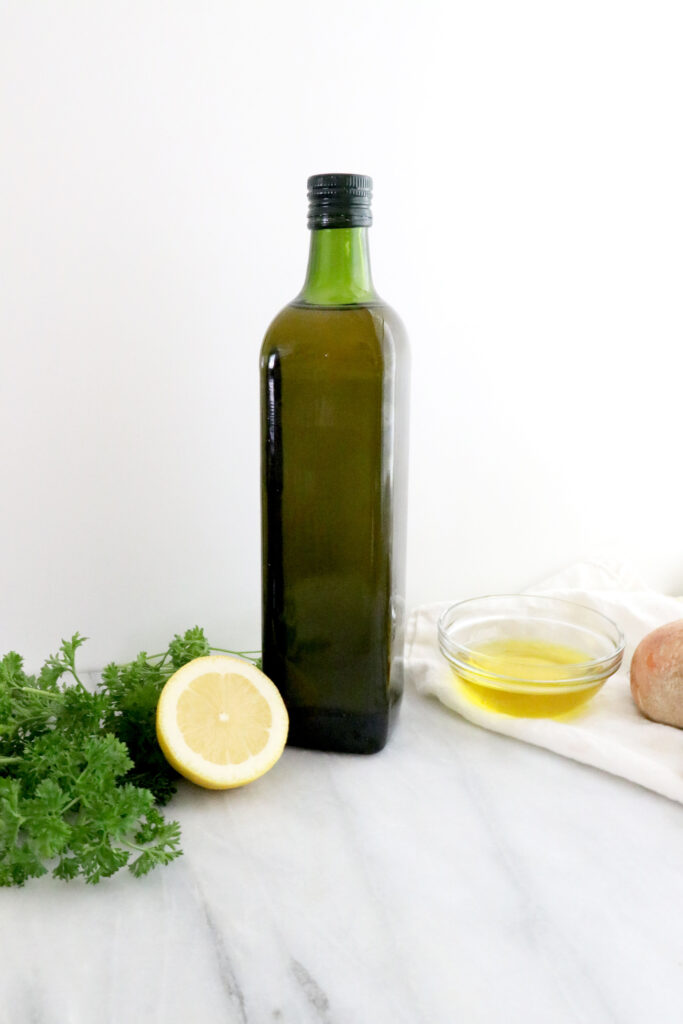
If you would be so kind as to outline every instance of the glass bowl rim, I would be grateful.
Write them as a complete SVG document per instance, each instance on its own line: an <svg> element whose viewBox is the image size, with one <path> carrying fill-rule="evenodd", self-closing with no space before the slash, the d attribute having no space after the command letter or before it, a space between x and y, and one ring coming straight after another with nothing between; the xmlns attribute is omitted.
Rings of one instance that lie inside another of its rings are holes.
<svg viewBox="0 0 683 1024"><path fill-rule="evenodd" d="M475 669L463 662L462 667L472 674L479 675L484 679L505 681L511 683L519 682L544 687L551 685L560 688L579 682L589 682L592 675L596 683L603 681L615 672L620 665L625 648L625 638L623 632L614 620L602 612L578 602L543 594L526 593L522 594L488 594L451 603L440 615L436 625L441 652L452 667L458 669L459 655L477 655L478 649L461 642L455 643L449 639L444 624L445 618L456 609L479 602L502 600L523 601L527 599L545 602L550 606L557 605L585 611L603 621L613 629L616 635L616 641L611 636L606 637L615 647L610 653L600 658L589 659L572 666L578 674L561 680L544 679L528 681L519 676L511 676ZM482 615L480 621L486 621L490 616ZM520 614L518 622L524 618Z"/></svg>

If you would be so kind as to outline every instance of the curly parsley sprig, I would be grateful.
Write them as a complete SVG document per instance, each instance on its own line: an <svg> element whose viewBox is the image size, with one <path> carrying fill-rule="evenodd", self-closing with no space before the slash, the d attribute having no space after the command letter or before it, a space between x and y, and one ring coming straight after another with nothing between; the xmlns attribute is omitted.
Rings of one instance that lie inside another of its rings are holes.
<svg viewBox="0 0 683 1024"><path fill-rule="evenodd" d="M21 656L11 651L0 660L0 885L22 885L27 879L46 874L50 866L54 876L68 881L80 875L93 884L127 866L136 877L181 855L179 823L166 821L154 803L165 805L176 790L178 776L166 761L156 741L155 712L162 687L176 669L197 657L217 651L236 654L258 663L255 652L232 652L210 647L202 629L196 627L174 637L165 653L149 656L143 651L132 663L107 665L95 693L85 688L76 671L76 652L86 639L78 634L63 642L58 653L48 658L37 676L26 674Z"/></svg>

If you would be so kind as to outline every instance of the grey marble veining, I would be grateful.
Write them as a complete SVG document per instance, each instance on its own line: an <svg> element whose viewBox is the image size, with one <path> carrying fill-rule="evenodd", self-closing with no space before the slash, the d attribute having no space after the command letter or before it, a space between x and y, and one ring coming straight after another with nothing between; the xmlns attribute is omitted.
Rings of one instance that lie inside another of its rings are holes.
<svg viewBox="0 0 683 1024"><path fill-rule="evenodd" d="M0 890L0 1023L11 1024L462 1024L679 1024L683 976L682 881L683 832L680 806L621 780L470 725L438 704L408 692L397 731L385 752L365 759L288 749L271 774L241 790L218 794L183 785L168 811L182 822L185 857L139 881L123 873L95 887L42 878L19 890Z"/></svg>

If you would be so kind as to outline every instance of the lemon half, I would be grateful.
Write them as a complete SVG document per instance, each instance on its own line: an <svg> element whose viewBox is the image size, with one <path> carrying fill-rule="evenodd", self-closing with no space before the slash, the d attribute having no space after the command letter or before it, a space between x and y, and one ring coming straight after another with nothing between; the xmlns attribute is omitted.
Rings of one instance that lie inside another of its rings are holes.
<svg viewBox="0 0 683 1024"><path fill-rule="evenodd" d="M184 777L205 788L224 789L240 786L258 778L270 769L282 754L288 734L288 715L278 688L258 669L241 659L224 655L213 655L195 659L179 669L165 684L158 703L156 720L157 738L167 760Z"/></svg>

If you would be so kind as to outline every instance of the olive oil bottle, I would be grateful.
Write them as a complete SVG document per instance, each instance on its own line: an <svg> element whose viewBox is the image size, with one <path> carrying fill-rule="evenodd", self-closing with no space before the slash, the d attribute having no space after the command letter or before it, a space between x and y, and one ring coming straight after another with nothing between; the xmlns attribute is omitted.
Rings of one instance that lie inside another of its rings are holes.
<svg viewBox="0 0 683 1024"><path fill-rule="evenodd" d="M408 351L405 333L398 316L379 298L372 283L368 244L372 180L362 175L324 174L308 179L310 252L306 282L299 296L279 313L266 333L261 352L263 669L280 689L290 714L289 742L297 746L370 754L383 748L398 710L403 684L404 586L407 464Z"/></svg>

